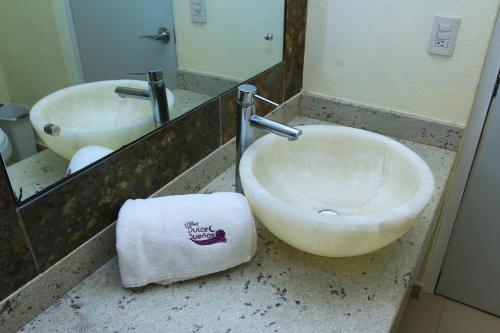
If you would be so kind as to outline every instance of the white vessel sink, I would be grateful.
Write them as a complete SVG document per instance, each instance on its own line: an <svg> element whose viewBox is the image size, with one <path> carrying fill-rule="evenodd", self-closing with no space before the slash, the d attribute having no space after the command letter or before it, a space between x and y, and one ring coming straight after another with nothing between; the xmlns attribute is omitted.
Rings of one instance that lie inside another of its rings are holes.
<svg viewBox="0 0 500 333"><path fill-rule="evenodd" d="M271 134L262 137L249 147L240 161L240 177L245 194L255 215L276 237L301 250L318 255L339 257L360 255L382 248L402 236L415 222L430 200L434 190L433 174L425 162L415 153L403 145L387 137L363 130L340 126L319 125L300 127L304 134L296 141L290 141Z"/></svg>
<svg viewBox="0 0 500 333"><path fill-rule="evenodd" d="M49 148L66 159L70 159L76 151L85 146L94 145L106 147L114 150L127 144L154 129L153 118L150 101L119 97L114 91L117 86L124 86L136 88L148 89L147 82L135 80L111 80L82 84L60 90L45 97L35 104L30 113L30 119L37 133ZM47 123L60 126L61 132L59 136L52 136L44 132L44 127ZM167 88L167 95L169 110L173 110L174 95Z"/></svg>

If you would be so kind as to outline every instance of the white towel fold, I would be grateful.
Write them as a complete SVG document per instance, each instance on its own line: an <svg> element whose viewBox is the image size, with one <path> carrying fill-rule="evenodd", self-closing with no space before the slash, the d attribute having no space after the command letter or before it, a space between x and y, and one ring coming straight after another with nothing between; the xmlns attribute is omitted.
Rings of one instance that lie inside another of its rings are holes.
<svg viewBox="0 0 500 333"><path fill-rule="evenodd" d="M236 193L216 193L212 194L198 194L171 196L147 199L127 200L120 210L116 230L116 241L121 279L123 287L138 287L151 283L168 284L224 270L251 260L256 251L256 233L254 219L245 197Z"/></svg>

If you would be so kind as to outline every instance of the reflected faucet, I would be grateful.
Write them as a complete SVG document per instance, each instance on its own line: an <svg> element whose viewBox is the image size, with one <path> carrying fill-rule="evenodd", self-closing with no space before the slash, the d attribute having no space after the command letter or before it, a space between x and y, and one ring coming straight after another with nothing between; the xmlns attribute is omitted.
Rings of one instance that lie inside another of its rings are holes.
<svg viewBox="0 0 500 333"><path fill-rule="evenodd" d="M165 83L163 77L163 72L161 68L151 70L146 73L148 81L149 89L150 90L119 86L115 88L115 93L124 98L128 98L149 99L151 103L153 118L156 127L159 127L170 120L169 110L168 106Z"/></svg>
<svg viewBox="0 0 500 333"><path fill-rule="evenodd" d="M238 87L237 104L238 122L236 142L237 147L236 166L236 192L243 194L239 172L239 164L242 156L245 151L256 139L256 128L263 129L275 134L286 138L291 141L297 140L302 133L300 129L294 128L268 119L255 114L256 108L256 100L260 100L275 107L280 105L256 94L257 89L254 85L244 84Z"/></svg>

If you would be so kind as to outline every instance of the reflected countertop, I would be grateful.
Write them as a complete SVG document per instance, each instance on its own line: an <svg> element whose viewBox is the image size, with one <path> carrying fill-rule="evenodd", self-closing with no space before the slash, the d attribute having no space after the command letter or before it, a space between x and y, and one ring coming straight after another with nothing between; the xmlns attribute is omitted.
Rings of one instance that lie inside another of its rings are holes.
<svg viewBox="0 0 500 333"><path fill-rule="evenodd" d="M173 109L171 116L172 119L177 117L210 100L213 96L192 91L184 89L179 89L179 88L172 91L174 98L174 105Z"/></svg>
<svg viewBox="0 0 500 333"><path fill-rule="evenodd" d="M39 192L54 183L65 177L69 161L58 155L50 149L45 149L21 161L15 163L7 167L7 170L11 184L15 192L18 196L22 187L22 199L25 199Z"/></svg>

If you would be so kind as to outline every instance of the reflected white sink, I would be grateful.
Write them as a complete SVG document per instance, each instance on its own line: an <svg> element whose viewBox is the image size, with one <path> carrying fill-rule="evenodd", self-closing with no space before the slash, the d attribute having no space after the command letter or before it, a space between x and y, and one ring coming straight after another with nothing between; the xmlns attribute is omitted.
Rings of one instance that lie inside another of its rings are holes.
<svg viewBox="0 0 500 333"><path fill-rule="evenodd" d="M135 80L111 80L82 84L60 90L43 98L34 105L30 113L30 119L37 133L48 147L64 158L70 159L77 150L85 146L94 145L110 148L114 150L123 146L151 131L154 127L151 105L149 101L130 98L122 98L113 92L117 86L124 86L136 88L148 89L148 82ZM53 124L62 128L59 136L52 136L44 132L45 124ZM174 97L171 91L167 89L167 95L169 110L173 110Z"/></svg>
<svg viewBox="0 0 500 333"><path fill-rule="evenodd" d="M433 174L425 162L415 153L403 145L387 137L363 130L340 126L318 125L300 127L304 134L296 141L291 141L269 134L258 140L247 149L240 162L240 174L242 185L253 212L266 227L280 239L301 250L318 255L339 257L360 255L382 248L402 236L415 222L430 200L434 190Z"/></svg>

